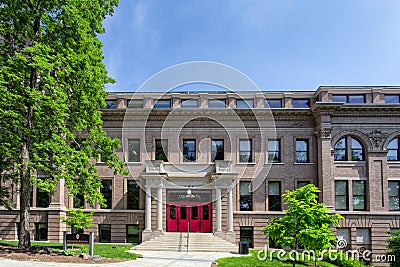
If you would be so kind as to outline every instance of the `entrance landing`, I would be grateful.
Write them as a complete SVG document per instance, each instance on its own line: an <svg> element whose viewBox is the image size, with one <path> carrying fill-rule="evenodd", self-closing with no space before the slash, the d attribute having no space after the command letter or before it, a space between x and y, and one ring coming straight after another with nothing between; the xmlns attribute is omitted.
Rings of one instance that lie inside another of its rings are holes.
<svg viewBox="0 0 400 267"><path fill-rule="evenodd" d="M189 233L189 243L187 233L171 232L165 232L164 234L158 237L142 243L134 248L134 250L137 250L140 254L140 250L147 251L164 251L187 252L185 251L194 252L237 252L239 248L235 245L218 237L211 233Z"/></svg>

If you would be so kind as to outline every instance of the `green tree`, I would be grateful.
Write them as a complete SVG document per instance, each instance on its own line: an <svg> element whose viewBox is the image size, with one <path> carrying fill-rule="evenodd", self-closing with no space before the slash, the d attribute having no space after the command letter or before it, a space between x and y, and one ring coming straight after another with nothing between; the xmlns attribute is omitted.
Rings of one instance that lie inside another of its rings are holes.
<svg viewBox="0 0 400 267"><path fill-rule="evenodd" d="M67 212L69 213L67 217L61 216L63 222L64 222L71 227L71 233L75 233L73 232L89 228L90 227L95 225L90 223L93 221L92 215L93 217L94 212L85 213L82 208L78 208L80 209L72 209Z"/></svg>
<svg viewBox="0 0 400 267"><path fill-rule="evenodd" d="M108 137L102 128L100 107L105 105L105 96L104 85L113 80L108 77L103 62L102 45L97 36L105 31L101 24L106 16L112 14L119 0L3 0L0 5L0 161L0 172L2 181L18 183L20 207L19 247L29 247L30 190L33 185L52 194L61 179L65 179L65 185L70 195L83 194L87 203L93 206L96 202L103 203L104 199L98 190L101 186L101 180L97 173L94 159L101 155L106 158L106 164L116 172L124 172L123 164L113 152L120 147L119 140ZM3 203L9 203L8 196L4 189L0 191L0 198ZM37 172L41 173L43 178L37 178Z"/></svg>
<svg viewBox="0 0 400 267"><path fill-rule="evenodd" d="M309 250L313 250L317 253L325 249L329 249L335 244L336 240L332 226L339 226L338 220L344 218L338 214L328 214L329 210L323 203L319 203L317 194L321 191L315 185L311 184L292 191L287 190L283 196L284 202L288 207L285 213L282 217L274 218L269 219L267 226L261 229L265 234L273 239L277 245L284 247L289 247L293 250L297 251L299 247ZM295 266L295 260L292 265Z"/></svg>
<svg viewBox="0 0 400 267"><path fill-rule="evenodd" d="M394 255L394 261L392 261L390 266L395 267L400 267L400 230L389 231L390 238L388 241L388 255Z"/></svg>

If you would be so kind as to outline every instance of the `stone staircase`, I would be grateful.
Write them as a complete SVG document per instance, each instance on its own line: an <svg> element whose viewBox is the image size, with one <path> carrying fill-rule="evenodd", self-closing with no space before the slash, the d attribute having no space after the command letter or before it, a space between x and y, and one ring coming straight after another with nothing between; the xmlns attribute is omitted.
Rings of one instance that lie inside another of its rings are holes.
<svg viewBox="0 0 400 267"><path fill-rule="evenodd" d="M187 233L171 232L166 232L160 236L145 242L135 247L134 250L168 251L189 252L238 252L238 247L231 243L213 235L212 233L189 233L189 243L187 247L188 240Z"/></svg>

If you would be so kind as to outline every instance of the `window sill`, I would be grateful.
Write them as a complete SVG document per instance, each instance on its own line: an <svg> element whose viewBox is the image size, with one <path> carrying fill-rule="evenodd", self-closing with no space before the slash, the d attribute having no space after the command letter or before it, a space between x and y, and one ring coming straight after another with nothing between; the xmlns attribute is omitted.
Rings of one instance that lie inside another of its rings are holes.
<svg viewBox="0 0 400 267"><path fill-rule="evenodd" d="M339 163L349 164L364 163L366 163L366 161L336 161L338 160L334 161L334 164L341 164Z"/></svg>
<svg viewBox="0 0 400 267"><path fill-rule="evenodd" d="M285 163L283 162L266 162L265 165L285 165Z"/></svg>
<svg viewBox="0 0 400 267"><path fill-rule="evenodd" d="M126 165L137 165L138 166L144 164L141 162L125 162Z"/></svg>
<svg viewBox="0 0 400 267"><path fill-rule="evenodd" d="M300 162L294 162L293 165L314 165L314 163L312 162L298 163Z"/></svg>
<svg viewBox="0 0 400 267"><path fill-rule="evenodd" d="M256 163L254 162L237 162L236 165L244 166L249 165L256 165Z"/></svg>

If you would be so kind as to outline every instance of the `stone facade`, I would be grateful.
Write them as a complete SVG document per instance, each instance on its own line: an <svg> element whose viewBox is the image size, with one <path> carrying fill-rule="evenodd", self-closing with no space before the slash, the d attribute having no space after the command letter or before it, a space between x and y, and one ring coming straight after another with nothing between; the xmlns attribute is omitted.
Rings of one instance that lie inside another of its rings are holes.
<svg viewBox="0 0 400 267"><path fill-rule="evenodd" d="M282 211L270 209L269 182L280 182L280 194L296 188L302 183L314 183L321 189L320 198L332 211L342 214L345 218L341 223L341 228L348 232L348 249L368 248L375 255L385 253L387 232L400 226L400 210L390 210L388 182L400 181L400 161L387 159L389 141L400 136L400 103L385 103L385 96L400 96L400 87L321 87L313 92L266 92L222 93L218 92L200 93L110 93L107 99L115 108L103 109L103 126L108 135L122 140L123 148L116 152L129 168L129 176L114 175L102 162L97 163L99 173L102 178L112 180L112 209L95 209L95 227L89 230L94 232L99 242L99 225L111 225L111 242L127 242L127 225L136 225L142 242L168 230L167 190L191 188L195 193L199 188L210 190L212 197L212 232L232 242L238 242L241 237L241 227L252 227L252 241L255 248L263 248L269 242L259 230L265 225L268 218L281 215ZM48 223L48 241L61 241L61 232L67 228L59 219L67 208L73 208L73 198L67 195L61 183L48 208L38 208L33 205L31 218L32 230L38 222ZM15 239L18 210L1 210L0 237L4 239ZM134 179L141 185L138 209L128 211L128 181ZM241 210L240 181L252 182L251 210ZM185 162L182 146L184 139L196 140L195 161ZM168 140L167 162L156 161L155 139ZM224 140L223 161L212 162L211 139ZM140 139L139 161L129 162L128 139ZM268 161L268 140L279 140L279 161L272 163ZM251 140L251 162L240 162L241 140ZM335 144L340 140L346 140L346 160L335 160ZM346 194L343 199L335 190L336 181L344 181L347 186ZM357 140L361 146L362 159L353 158L353 139ZM236 109L237 100L253 100L253 108ZM225 100L227 108L209 108L210 100ZM181 108L182 100L197 99L197 108ZM281 107L269 109L265 104L266 99L280 100ZM156 108L157 99L170 100L170 108ZM337 210L338 199L344 200L345 210ZM355 187L364 184L364 194L356 193ZM138 106L129 107L131 99L135 99ZM332 97L340 96L344 101L332 101ZM307 145L306 151L301 150L299 142ZM302 100L307 100L306 106L298 106ZM300 155L306 155L306 160L299 160ZM366 205L360 211L360 201ZM352 103L351 96L359 99ZM17 195L13 195L18 206ZM280 202L281 210L285 208Z"/></svg>

